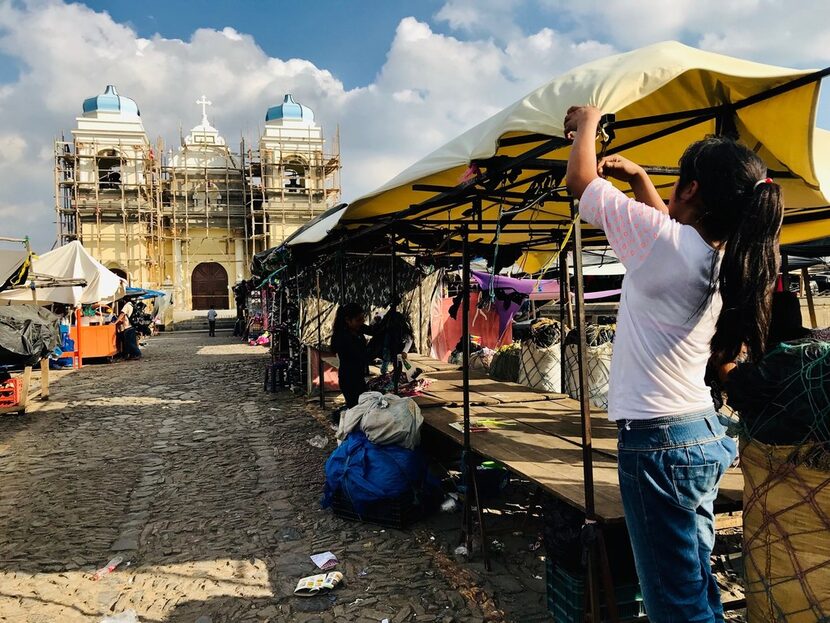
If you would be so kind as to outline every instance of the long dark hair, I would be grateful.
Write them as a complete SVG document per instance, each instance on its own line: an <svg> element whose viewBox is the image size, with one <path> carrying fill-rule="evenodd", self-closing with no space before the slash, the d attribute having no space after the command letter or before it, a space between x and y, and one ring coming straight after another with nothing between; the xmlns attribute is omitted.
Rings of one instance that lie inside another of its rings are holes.
<svg viewBox="0 0 830 623"><path fill-rule="evenodd" d="M351 302L339 306L336 312L333 324L332 337L332 347L335 352L339 354L339 347L344 337L346 337L349 331L347 321L353 319L362 314L365 313L363 307L357 303Z"/></svg>
<svg viewBox="0 0 830 623"><path fill-rule="evenodd" d="M702 208L699 221L709 238L720 241L723 251L722 259L714 255L711 269L709 296L719 290L723 304L710 345L714 361L720 363L735 360L745 344L749 361L757 361L763 355L770 321L771 293L779 270L778 241L783 215L780 186L773 182L758 182L767 178L767 167L759 156L746 147L729 138L711 137L692 144L681 157L678 190L685 188L693 181L697 181Z"/></svg>

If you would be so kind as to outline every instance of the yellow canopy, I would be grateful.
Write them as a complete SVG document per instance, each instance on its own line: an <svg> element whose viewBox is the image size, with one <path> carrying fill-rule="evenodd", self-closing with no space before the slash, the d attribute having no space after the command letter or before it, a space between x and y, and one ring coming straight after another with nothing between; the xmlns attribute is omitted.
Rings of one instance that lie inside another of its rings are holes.
<svg viewBox="0 0 830 623"><path fill-rule="evenodd" d="M789 69L752 62L694 49L676 42L666 42L585 64L544 85L417 162L378 189L354 201L343 214L341 223L369 222L385 216L391 216L435 196L440 188L456 187L472 162L499 156L517 157L555 137L563 137L563 121L568 106L593 104L606 113L615 113L617 123L686 111L699 111L703 121L655 138L654 133L682 123L683 118L618 128L609 148L636 162L653 167L676 167L685 148L694 141L716 132L716 124L725 120L733 124L743 142L757 151L784 189L786 216L783 242L803 241L830 235L830 200L830 135L814 128L820 82L814 71ZM549 234L554 220L561 219L564 228L570 216L568 203L547 202L523 213L525 221L545 221L538 226L531 224L522 232L498 231L500 244L518 243ZM569 145L560 144L537 157L535 165L523 166L508 187L515 198L531 189L530 183L546 165L568 160ZM460 222L470 205L400 216L448 224ZM504 184L484 195L482 218L494 221L507 206L498 196ZM802 85L748 105L745 101L798 79L802 79ZM669 173L652 177L666 199L677 177ZM487 232L478 238L483 242L494 241L496 232ZM537 251L553 250L553 245L537 247ZM430 185L430 189L413 189L413 185ZM642 145L634 142L651 136Z"/></svg>

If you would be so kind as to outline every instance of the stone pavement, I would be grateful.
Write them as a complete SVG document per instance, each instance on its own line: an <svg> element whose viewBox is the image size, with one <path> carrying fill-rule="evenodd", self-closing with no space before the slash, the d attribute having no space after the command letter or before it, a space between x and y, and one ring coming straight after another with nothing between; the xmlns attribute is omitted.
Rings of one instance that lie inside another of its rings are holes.
<svg viewBox="0 0 830 623"><path fill-rule="evenodd" d="M261 391L265 349L241 344L224 335L211 339L202 334L164 334L152 339L142 361L90 366L62 378L53 388L53 399L31 414L0 418L0 621L43 623L98 622L105 616L134 609L142 622L290 622L471 621L545 621L543 561L529 549L539 525L524 528L508 503L492 522L496 547L494 573L484 573L480 563L460 563L450 555L458 539L459 514L439 514L405 532L342 521L319 507L325 459L333 446L319 449L307 443L312 436L332 434L314 408L287 393L272 395ZM308 555L329 549L337 553L345 584L329 595L304 599L291 595L298 579L315 571ZM116 571L94 582L91 574L118 553L125 561Z"/></svg>

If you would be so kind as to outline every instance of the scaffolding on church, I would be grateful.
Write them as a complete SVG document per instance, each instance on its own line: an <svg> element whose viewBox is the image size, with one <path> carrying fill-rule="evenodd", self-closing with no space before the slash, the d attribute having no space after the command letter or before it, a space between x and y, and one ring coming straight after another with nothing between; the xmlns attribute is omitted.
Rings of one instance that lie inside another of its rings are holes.
<svg viewBox="0 0 830 623"><path fill-rule="evenodd" d="M259 150L247 148L244 139L240 149L246 181L248 210L250 215L249 245L247 251L250 257L257 253L276 246L301 225L338 203L340 196L340 144L338 127L335 133L332 149L328 152L323 149L324 142L315 137L320 128L274 128L270 131L277 135L269 137L267 148L261 141Z"/></svg>
<svg viewBox="0 0 830 623"><path fill-rule="evenodd" d="M124 251L120 269L138 281L145 282L161 281L163 254L159 252L163 244L163 233L159 208L163 177L161 167L156 154L161 152L162 144L160 140L154 148L148 144L140 145L109 141L104 142L75 140L67 141L63 137L55 142L55 204L58 227L57 241L61 245L78 239L101 258L103 249L122 243ZM114 224L121 224L120 232ZM137 235L142 244L137 244Z"/></svg>
<svg viewBox="0 0 830 623"><path fill-rule="evenodd" d="M200 242L194 236L225 244L225 255L234 256L236 240L244 240L242 256L237 259L244 271L254 253L277 245L295 229L335 204L340 196L339 128L329 152L323 150L322 130L315 128L268 128L272 136L257 149L247 147L243 139L239 154L195 131L175 154L166 154L161 139L154 145L134 141L127 143L106 138L101 141L56 139L54 154L55 205L59 245L78 239L100 259L110 252L112 268L136 284L153 288L183 286L183 277L191 273L191 249Z"/></svg>

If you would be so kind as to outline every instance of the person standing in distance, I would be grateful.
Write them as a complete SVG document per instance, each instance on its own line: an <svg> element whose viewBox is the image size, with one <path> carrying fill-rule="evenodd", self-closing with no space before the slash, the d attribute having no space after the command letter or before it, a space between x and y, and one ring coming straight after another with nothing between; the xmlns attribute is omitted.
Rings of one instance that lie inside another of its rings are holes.
<svg viewBox="0 0 830 623"><path fill-rule="evenodd" d="M209 327L209 336L214 338L215 334L215 329L216 323L217 313L213 306L211 306L209 312L208 310L207 316Z"/></svg>

